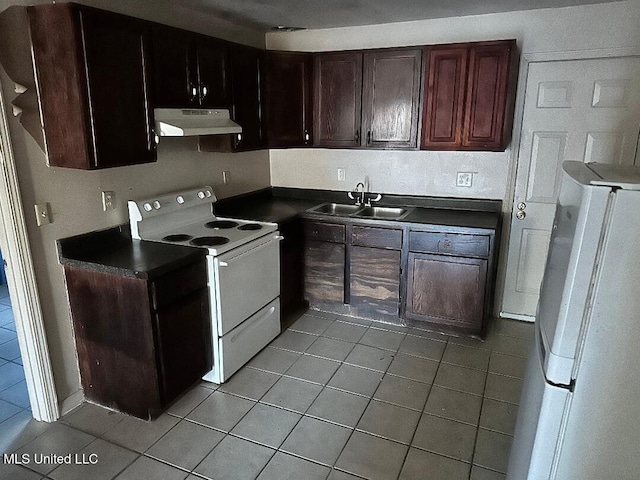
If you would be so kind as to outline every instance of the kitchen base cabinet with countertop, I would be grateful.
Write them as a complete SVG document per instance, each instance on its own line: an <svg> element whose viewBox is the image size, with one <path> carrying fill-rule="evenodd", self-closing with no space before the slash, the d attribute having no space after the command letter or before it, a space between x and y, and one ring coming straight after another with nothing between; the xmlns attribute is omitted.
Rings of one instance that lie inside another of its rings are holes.
<svg viewBox="0 0 640 480"><path fill-rule="evenodd" d="M216 207L216 215L265 221L288 222L301 217L303 240L292 242L302 249L303 265L291 268L282 264L284 294L285 270L295 271L304 282L304 297L311 309L396 324L460 334L483 336L492 311L501 217L500 201L454 198L442 198L384 195L381 204L401 208L405 213L398 219L375 219L359 216L318 213L318 207L327 202L335 202L339 208L348 201L346 192L282 188L278 187L221 201Z"/></svg>
<svg viewBox="0 0 640 480"><path fill-rule="evenodd" d="M483 320L489 315L491 311L484 311L485 306L490 304L492 292L486 287L491 284L487 275L489 271L489 262L493 263L493 258L490 254L491 235L452 234L437 232L409 231L409 252L407 256L407 293L404 299L404 316L410 326L418 326L423 322L427 322L451 326L470 333L483 334L485 327Z"/></svg>
<svg viewBox="0 0 640 480"><path fill-rule="evenodd" d="M78 355L79 366L85 398L94 403L144 419L156 418L169 403L201 379L202 375L210 369L211 345L205 253L199 249L125 239L112 230L60 240L60 253L65 275Z"/></svg>

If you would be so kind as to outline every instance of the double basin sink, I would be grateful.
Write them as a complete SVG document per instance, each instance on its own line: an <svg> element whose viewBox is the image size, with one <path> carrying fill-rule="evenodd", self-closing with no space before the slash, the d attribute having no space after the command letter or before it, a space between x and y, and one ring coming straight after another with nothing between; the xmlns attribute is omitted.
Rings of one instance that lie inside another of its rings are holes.
<svg viewBox="0 0 640 480"><path fill-rule="evenodd" d="M325 203L307 210L310 213L338 216L348 216L364 218L394 220L400 220L409 214L413 208L391 207L368 206L344 204L332 203Z"/></svg>

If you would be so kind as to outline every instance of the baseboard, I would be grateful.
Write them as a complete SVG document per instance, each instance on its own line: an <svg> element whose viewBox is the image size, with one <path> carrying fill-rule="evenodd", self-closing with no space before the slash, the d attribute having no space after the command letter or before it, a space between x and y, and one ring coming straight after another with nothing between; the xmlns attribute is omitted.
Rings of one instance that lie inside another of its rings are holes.
<svg viewBox="0 0 640 480"><path fill-rule="evenodd" d="M528 322L534 322L535 320L535 316L527 315L517 314L506 312L500 312L499 316L502 318L510 319Z"/></svg>
<svg viewBox="0 0 640 480"><path fill-rule="evenodd" d="M61 402L60 407L61 416L63 416L80 405L84 402L84 392L80 389L70 395Z"/></svg>

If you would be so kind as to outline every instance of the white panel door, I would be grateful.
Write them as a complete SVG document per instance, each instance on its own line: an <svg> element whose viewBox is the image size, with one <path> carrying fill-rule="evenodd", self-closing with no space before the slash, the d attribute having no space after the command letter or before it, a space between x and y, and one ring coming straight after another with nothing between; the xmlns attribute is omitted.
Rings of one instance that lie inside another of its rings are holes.
<svg viewBox="0 0 640 480"><path fill-rule="evenodd" d="M512 216L506 270L506 277L501 316L515 318L534 317L537 307L540 285L544 271L552 224L561 178L561 163L566 160L622 164L634 164L640 129L640 57L624 57L620 58L534 63L529 65Z"/></svg>

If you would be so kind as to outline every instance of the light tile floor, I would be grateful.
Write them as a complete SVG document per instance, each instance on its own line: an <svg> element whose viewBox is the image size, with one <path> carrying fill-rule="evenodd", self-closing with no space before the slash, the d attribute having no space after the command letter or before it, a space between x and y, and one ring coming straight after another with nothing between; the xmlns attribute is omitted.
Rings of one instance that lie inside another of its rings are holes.
<svg viewBox="0 0 640 480"><path fill-rule="evenodd" d="M20 352L17 339L15 323L7 287L1 284L0 289L0 436L2 432L4 423L16 415L30 415L30 406Z"/></svg>
<svg viewBox="0 0 640 480"><path fill-rule="evenodd" d="M98 462L93 465L0 465L0 478L121 480L134 479L358 479L503 480L512 439L528 349L533 333L533 325L493 318L486 342L315 312L305 314L225 384L219 387L205 382L191 389L154 422L145 422L86 403L52 425L32 421L6 451L36 454L97 454Z"/></svg>

